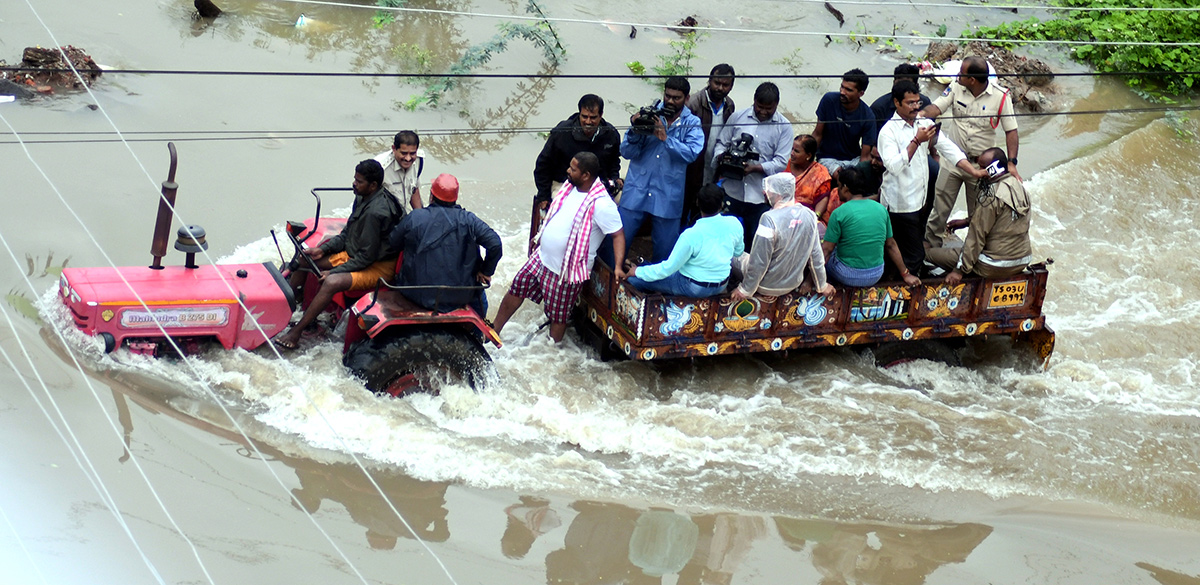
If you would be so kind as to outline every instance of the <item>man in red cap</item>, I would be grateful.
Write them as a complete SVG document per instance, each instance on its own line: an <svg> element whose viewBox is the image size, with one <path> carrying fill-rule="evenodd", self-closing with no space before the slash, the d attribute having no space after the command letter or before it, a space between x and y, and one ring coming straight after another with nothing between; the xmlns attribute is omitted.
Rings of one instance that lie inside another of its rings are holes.
<svg viewBox="0 0 1200 585"><path fill-rule="evenodd" d="M619 212L599 177L600 163L596 155L589 152L578 152L571 161L567 172L568 182L554 195L528 261L518 272L498 310L494 328L499 333L526 298L543 305L543 309L550 322L550 337L560 343L565 333L567 321L590 274L599 247L606 234L612 235L617 276L623 277L625 239Z"/></svg>
<svg viewBox="0 0 1200 585"><path fill-rule="evenodd" d="M402 294L414 303L429 310L447 312L469 304L482 317L486 317L486 297L482 290L436 288L441 286L468 287L489 284L502 254L502 242L496 232L474 214L458 206L459 183L453 175L439 174L432 183L430 205L410 212L390 234L389 244L404 254L397 284L404 286L428 286L432 288L403 290ZM485 257L480 255L481 246L486 251Z"/></svg>
<svg viewBox="0 0 1200 585"><path fill-rule="evenodd" d="M377 161L368 159L357 164L352 186L355 198L352 210L341 233L323 242L317 247L303 250L324 272L320 279L320 286L313 300L297 325L274 340L275 345L288 350L296 348L303 330L320 315L336 293L351 290L369 290L374 288L379 278L390 279L394 274L397 252L384 238L396 226L404 212L398 200L383 187L384 171ZM294 272L292 286L297 287L304 282L304 273Z"/></svg>

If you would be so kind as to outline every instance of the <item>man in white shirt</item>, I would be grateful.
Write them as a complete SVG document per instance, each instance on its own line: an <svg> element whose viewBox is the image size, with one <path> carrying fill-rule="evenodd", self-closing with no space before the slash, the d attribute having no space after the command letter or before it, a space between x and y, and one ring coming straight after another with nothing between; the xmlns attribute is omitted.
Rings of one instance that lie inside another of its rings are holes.
<svg viewBox="0 0 1200 585"><path fill-rule="evenodd" d="M889 213L895 240L908 270L916 275L923 268L925 253L924 239L925 227L920 211L925 202L929 178L927 159L931 142L942 157L942 165L956 167L966 174L977 179L987 174L970 163L959 148L951 140L937 140L938 125L926 118L918 117L921 105L920 91L915 83L906 80L895 83L892 92L896 112L879 132L878 141L879 152L886 170L881 189L881 202Z"/></svg>
<svg viewBox="0 0 1200 585"><path fill-rule="evenodd" d="M396 134L390 151L378 155L375 159L384 168L384 182L383 187L399 200L405 214L413 210L423 207L420 191L419 179L423 165L423 158L419 152L419 137L414 131L404 130Z"/></svg>
<svg viewBox="0 0 1200 585"><path fill-rule="evenodd" d="M600 170L599 158L594 154L586 151L574 155L567 172L568 181L554 195L528 261L516 274L497 312L494 328L498 334L526 298L543 306L543 310L550 322L550 337L560 343L565 333L567 321L590 274L596 254L605 235L612 235L617 277L623 277L625 240L620 213L598 177Z"/></svg>

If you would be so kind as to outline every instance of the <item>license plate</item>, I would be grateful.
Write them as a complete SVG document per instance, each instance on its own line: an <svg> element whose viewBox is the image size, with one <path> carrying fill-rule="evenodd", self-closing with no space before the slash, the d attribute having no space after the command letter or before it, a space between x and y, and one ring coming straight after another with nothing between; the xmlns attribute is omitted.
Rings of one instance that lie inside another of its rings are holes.
<svg viewBox="0 0 1200 585"><path fill-rule="evenodd" d="M1027 281L1016 281L1012 282L994 283L992 287L988 308L1003 308L1019 306L1025 304L1027 285Z"/></svg>

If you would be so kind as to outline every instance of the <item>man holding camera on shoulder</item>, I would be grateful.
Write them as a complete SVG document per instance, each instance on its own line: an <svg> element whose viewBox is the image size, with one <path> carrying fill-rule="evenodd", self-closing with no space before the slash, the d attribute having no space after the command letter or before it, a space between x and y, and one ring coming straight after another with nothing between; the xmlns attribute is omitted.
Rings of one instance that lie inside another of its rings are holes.
<svg viewBox="0 0 1200 585"><path fill-rule="evenodd" d="M764 194L764 177L785 171L791 152L794 132L790 122L776 111L780 100L779 88L773 82L763 82L755 90L753 106L737 111L723 127L717 141L713 157L718 169L714 177L725 190L728 214L739 218L743 225L745 246L747 251L751 249L760 217L771 208Z"/></svg>
<svg viewBox="0 0 1200 585"><path fill-rule="evenodd" d="M621 157L631 160L619 206L627 244L632 241L638 230L648 218L652 224L653 262L661 262L668 257L679 235L683 206L686 167L705 149L704 136L700 120L684 105L691 87L685 77L676 76L666 79L663 100L631 117L631 126L620 146Z"/></svg>

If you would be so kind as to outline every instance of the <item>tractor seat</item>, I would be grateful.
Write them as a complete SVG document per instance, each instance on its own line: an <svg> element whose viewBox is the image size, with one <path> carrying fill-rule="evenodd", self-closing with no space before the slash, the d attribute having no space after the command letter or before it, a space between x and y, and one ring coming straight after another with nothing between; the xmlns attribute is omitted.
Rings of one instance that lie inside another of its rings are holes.
<svg viewBox="0 0 1200 585"><path fill-rule="evenodd" d="M341 307L347 308L353 306L357 300L373 292L376 288L372 287L371 289L359 290L352 290L340 292L334 295L332 302ZM395 268L395 275L399 274L403 259L402 251L397 258Z"/></svg>

